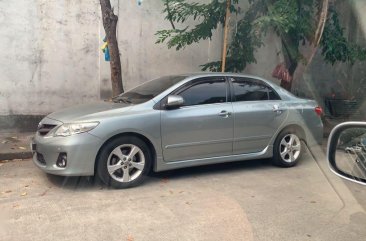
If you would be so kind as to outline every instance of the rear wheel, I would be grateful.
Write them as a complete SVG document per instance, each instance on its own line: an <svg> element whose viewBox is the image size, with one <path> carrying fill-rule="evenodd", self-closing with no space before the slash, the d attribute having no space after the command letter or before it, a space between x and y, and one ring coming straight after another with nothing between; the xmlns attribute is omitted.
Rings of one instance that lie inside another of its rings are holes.
<svg viewBox="0 0 366 241"><path fill-rule="evenodd" d="M115 139L105 145L101 151L98 159L97 172L99 178L107 185L116 188L129 188L138 185L143 181L150 170L151 164L151 154L147 145L141 140L135 137L126 137L128 136Z"/></svg>
<svg viewBox="0 0 366 241"><path fill-rule="evenodd" d="M299 136L296 131L290 130L285 130L279 134L274 144L274 148L273 163L276 165L284 167L291 167L297 164L301 156L302 152L302 144L300 139Z"/></svg>

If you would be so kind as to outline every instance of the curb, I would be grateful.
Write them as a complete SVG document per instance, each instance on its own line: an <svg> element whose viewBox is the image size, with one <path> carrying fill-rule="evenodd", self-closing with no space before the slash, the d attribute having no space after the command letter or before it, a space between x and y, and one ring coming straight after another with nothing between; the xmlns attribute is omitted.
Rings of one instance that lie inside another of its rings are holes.
<svg viewBox="0 0 366 241"><path fill-rule="evenodd" d="M22 159L28 159L33 157L33 155L31 151L27 151L23 152L9 153L0 153L0 161L5 160Z"/></svg>

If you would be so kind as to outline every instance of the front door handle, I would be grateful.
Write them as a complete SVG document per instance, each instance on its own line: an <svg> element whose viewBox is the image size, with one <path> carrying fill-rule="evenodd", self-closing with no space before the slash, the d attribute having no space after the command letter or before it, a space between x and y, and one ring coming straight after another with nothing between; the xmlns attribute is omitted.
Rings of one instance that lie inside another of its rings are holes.
<svg viewBox="0 0 366 241"><path fill-rule="evenodd" d="M224 110L222 111L218 114L218 115L225 118L229 117L231 114L232 113L225 110Z"/></svg>

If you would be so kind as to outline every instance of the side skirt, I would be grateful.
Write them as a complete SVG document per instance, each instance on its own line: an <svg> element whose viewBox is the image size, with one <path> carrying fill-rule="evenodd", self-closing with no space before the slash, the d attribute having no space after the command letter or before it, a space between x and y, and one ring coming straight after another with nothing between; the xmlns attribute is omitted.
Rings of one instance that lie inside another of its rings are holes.
<svg viewBox="0 0 366 241"><path fill-rule="evenodd" d="M165 162L162 157L158 157L156 161L156 165L154 167L154 171L156 172L181 168L197 166L213 164L230 162L239 161L251 160L255 159L270 158L273 156L273 146L268 146L260 152L243 154L225 156L205 158L198 159L186 160L171 162Z"/></svg>

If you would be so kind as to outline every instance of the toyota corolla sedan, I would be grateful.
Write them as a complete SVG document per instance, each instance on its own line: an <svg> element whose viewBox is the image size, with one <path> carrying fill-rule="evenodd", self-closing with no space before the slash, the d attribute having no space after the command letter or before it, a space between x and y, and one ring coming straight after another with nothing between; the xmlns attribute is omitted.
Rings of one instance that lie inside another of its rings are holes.
<svg viewBox="0 0 366 241"><path fill-rule="evenodd" d="M249 75L206 73L179 75L162 77L145 83L114 98L112 102L105 102L82 105L66 109L50 114L39 123L38 130L32 142L33 160L38 167L47 173L65 176L89 176L96 175L106 184L116 188L127 188L140 184L151 170L157 172L172 169L217 163L265 158L272 158L274 164L283 167L292 167L298 162L302 153L304 144L311 145L322 142L323 127L321 119L322 109L312 100L298 98L270 81Z"/></svg>

